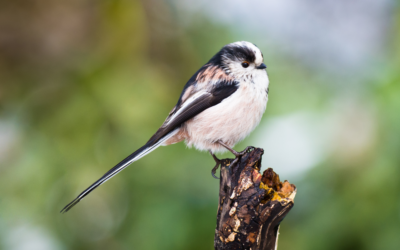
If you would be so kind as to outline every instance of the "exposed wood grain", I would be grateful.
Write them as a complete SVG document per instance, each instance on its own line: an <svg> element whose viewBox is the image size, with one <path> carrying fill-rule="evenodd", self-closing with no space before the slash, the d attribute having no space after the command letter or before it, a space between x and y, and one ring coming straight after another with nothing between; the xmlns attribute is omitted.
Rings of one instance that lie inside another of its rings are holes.
<svg viewBox="0 0 400 250"><path fill-rule="evenodd" d="M214 244L215 249L220 250L246 249L257 250L276 250L278 230L280 223L294 205L293 199L296 193L296 187L288 182L280 182L279 177L271 168L265 170L262 176L259 170L261 167L261 161L263 153L263 149L257 148L242 156L238 162L230 167L231 159L226 159L222 160L219 198L219 204L217 218L217 225L215 233Z"/></svg>

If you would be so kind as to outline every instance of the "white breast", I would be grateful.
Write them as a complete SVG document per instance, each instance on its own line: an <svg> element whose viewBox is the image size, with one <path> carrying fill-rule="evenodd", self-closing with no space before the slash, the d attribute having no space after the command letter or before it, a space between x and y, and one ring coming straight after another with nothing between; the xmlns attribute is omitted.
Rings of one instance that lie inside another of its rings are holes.
<svg viewBox="0 0 400 250"><path fill-rule="evenodd" d="M242 140L251 133L259 123L266 108L268 97L268 90L269 80L266 71L261 71L251 79L241 81L238 90L229 97L225 99L219 104L212 107L204 111L189 121L185 125L185 129L187 133L186 144L189 146L193 146L200 150L210 150L213 152L221 152L227 150L215 142L221 140L229 146L232 147L238 142Z"/></svg>

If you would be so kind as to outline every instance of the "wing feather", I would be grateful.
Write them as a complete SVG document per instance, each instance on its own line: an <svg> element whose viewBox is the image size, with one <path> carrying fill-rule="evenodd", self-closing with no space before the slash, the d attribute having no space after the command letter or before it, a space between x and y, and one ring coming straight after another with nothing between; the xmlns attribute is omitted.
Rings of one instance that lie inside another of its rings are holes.
<svg viewBox="0 0 400 250"><path fill-rule="evenodd" d="M164 123L156 133L150 139L147 143L152 143L158 140L168 133L176 128L181 126L185 122L192 118L206 109L218 104L226 98L233 94L238 88L238 83L234 82L236 83L222 84L219 85L210 91L200 91L195 93L184 102L178 107L177 107L173 113L169 115Z"/></svg>

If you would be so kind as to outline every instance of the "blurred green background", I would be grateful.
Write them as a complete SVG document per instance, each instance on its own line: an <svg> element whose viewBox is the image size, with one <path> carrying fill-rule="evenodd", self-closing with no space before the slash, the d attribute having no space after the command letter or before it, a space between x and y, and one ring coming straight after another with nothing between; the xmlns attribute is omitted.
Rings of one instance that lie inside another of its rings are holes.
<svg viewBox="0 0 400 250"><path fill-rule="evenodd" d="M152 0L148 1L109 0L91 1L12 0L0 2L0 248L7 250L121 249L213 249L219 182L211 177L212 159L207 153L185 148L183 143L161 148L137 162L92 193L67 214L59 214L60 210L78 194L123 158L144 144L157 129L175 104L186 81L224 45L233 41L246 40L257 44L263 52L271 82L268 108L260 125L248 139L236 146L237 151L251 144L264 148L263 170L269 166L298 187L295 207L282 223L278 249L314 250L400 249L400 16L399 1L382 0L346 1L325 0L321 1L213 1ZM233 157L227 153L219 157Z"/></svg>

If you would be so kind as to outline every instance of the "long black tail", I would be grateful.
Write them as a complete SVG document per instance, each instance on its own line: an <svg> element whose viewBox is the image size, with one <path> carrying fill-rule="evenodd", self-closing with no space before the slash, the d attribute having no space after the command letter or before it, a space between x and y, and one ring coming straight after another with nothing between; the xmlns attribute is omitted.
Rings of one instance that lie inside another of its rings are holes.
<svg viewBox="0 0 400 250"><path fill-rule="evenodd" d="M71 202L63 208L60 212L63 213L67 212L81 200L96 188L120 172L132 163L138 160L151 152L163 144L167 140L177 133L177 129L169 133L160 139L156 143L151 140L143 146L134 152L112 168L99 179L80 194Z"/></svg>

